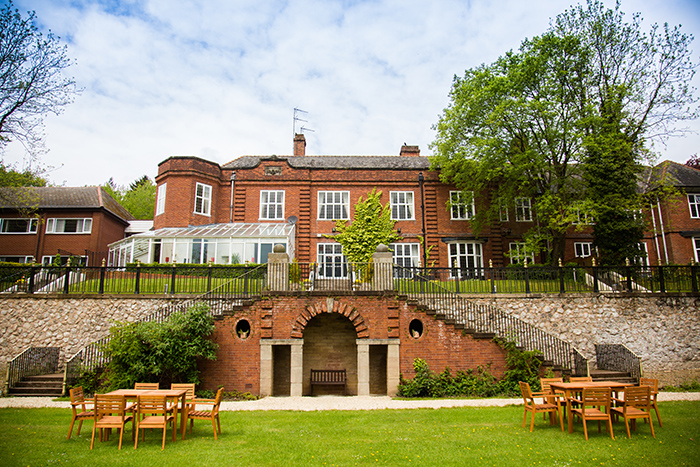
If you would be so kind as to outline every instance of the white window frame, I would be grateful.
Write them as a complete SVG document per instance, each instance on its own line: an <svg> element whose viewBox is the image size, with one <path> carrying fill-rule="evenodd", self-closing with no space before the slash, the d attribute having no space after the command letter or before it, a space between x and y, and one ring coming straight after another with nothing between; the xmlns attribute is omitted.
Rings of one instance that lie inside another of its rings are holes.
<svg viewBox="0 0 700 467"><path fill-rule="evenodd" d="M594 225L594 221L593 220L586 212L582 213L580 209L577 206L576 211L576 219L571 223L574 225Z"/></svg>
<svg viewBox="0 0 700 467"><path fill-rule="evenodd" d="M457 277L463 279L471 277L476 278L480 277L483 273L483 250L482 243L478 242L468 242L454 242L448 244L448 257L450 268L450 278Z"/></svg>
<svg viewBox="0 0 700 467"><path fill-rule="evenodd" d="M574 249L575 257L580 258L586 258L592 256L593 252L593 246L592 242L574 242Z"/></svg>
<svg viewBox="0 0 700 467"><path fill-rule="evenodd" d="M348 220L350 211L350 191L319 191L317 194L317 220Z"/></svg>
<svg viewBox="0 0 700 467"><path fill-rule="evenodd" d="M212 186L197 182L195 190L195 194L194 213L207 216L211 215L212 187ZM201 193L199 192L201 187Z"/></svg>
<svg viewBox="0 0 700 467"><path fill-rule="evenodd" d="M22 264L28 264L34 262L34 257L29 255L3 255L0 258L0 262L6 262ZM18 259L14 261L12 259Z"/></svg>
<svg viewBox="0 0 700 467"><path fill-rule="evenodd" d="M499 218L500 222L509 222L509 215L508 206L506 205L501 205L499 209Z"/></svg>
<svg viewBox="0 0 700 467"><path fill-rule="evenodd" d="M509 242L509 253L511 264L518 264L524 262L520 260L528 259L528 264L534 264L534 254L527 254L522 251L526 243L524 242Z"/></svg>
<svg viewBox="0 0 700 467"><path fill-rule="evenodd" d="M92 222L92 218L49 218L46 222L46 234L91 234ZM76 221L76 231L66 232L65 227L66 221Z"/></svg>
<svg viewBox="0 0 700 467"><path fill-rule="evenodd" d="M317 255L318 273L320 278L348 278L347 263L347 259L342 252L342 245L338 243L317 243Z"/></svg>
<svg viewBox="0 0 700 467"><path fill-rule="evenodd" d="M285 190L261 190L260 195L260 214L259 218L262 220L284 220L285 194Z"/></svg>
<svg viewBox="0 0 700 467"><path fill-rule="evenodd" d="M450 208L451 220L469 220L474 216L475 210L473 191L468 194L460 191L450 191ZM471 198L468 202L467 198Z"/></svg>
<svg viewBox="0 0 700 467"><path fill-rule="evenodd" d="M515 210L516 222L532 222L532 212L531 199L528 197L520 197L515 199Z"/></svg>
<svg viewBox="0 0 700 467"><path fill-rule="evenodd" d="M690 217L695 219L700 218L700 194L687 194L688 200L690 214Z"/></svg>
<svg viewBox="0 0 700 467"><path fill-rule="evenodd" d="M38 219L34 218L0 218L0 234L9 235L17 235L36 234L38 230ZM26 230L22 232L13 232L5 231L6 226L9 221L26 221Z"/></svg>
<svg viewBox="0 0 700 467"><path fill-rule="evenodd" d="M414 197L414 191L391 191L390 194L391 219L399 221L410 220L415 220Z"/></svg>
<svg viewBox="0 0 700 467"><path fill-rule="evenodd" d="M158 186L157 194L156 211L156 215L164 214L165 210L165 206L167 187L167 182Z"/></svg>
<svg viewBox="0 0 700 467"><path fill-rule="evenodd" d="M61 266L65 265L68 259L77 257L80 260L79 263L80 266L88 266L88 256L61 256L62 260ZM42 266L51 266L58 255L47 255L42 257ZM71 265L73 266L77 266L72 260Z"/></svg>

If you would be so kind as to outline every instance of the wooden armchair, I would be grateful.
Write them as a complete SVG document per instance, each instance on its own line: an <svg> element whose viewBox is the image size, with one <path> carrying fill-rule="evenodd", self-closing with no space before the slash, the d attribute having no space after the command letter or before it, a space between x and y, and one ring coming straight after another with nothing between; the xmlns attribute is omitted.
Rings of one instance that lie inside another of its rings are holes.
<svg viewBox="0 0 700 467"><path fill-rule="evenodd" d="M127 415L126 406L126 400L124 396L112 395L104 395L96 394L95 397L94 421L90 449L93 449L95 434L97 429L100 429L100 441L105 440L104 429L118 428L120 434L119 443L119 449L121 449L124 429L127 422L132 421L132 437L134 432L134 415Z"/></svg>
<svg viewBox="0 0 700 467"><path fill-rule="evenodd" d="M136 434L134 447L137 449L139 438L139 430L143 430L142 435L145 441L145 429L150 428L162 428L162 450L164 450L166 434L168 424L172 424L172 441L176 441L176 422L175 417L169 409L166 396L152 396L142 395L137 398Z"/></svg>
<svg viewBox="0 0 700 467"><path fill-rule="evenodd" d="M622 406L612 407L612 413L623 417L625 421L628 439L632 436L630 434L629 419L635 421L640 418L649 420L650 427L652 436L655 438L654 430L651 418L651 388L648 386L640 386L636 387L629 387L625 389L624 400L615 400ZM635 423L632 427L636 429Z"/></svg>
<svg viewBox="0 0 700 467"><path fill-rule="evenodd" d="M197 399L195 400L191 411L187 415L190 421L190 433L192 433L193 427L193 423L195 419L206 420L211 420L214 432L215 440L218 439L217 432L217 425L218 427L218 434L221 434L219 414L220 403L221 403L223 392L223 388L221 388L217 391L215 399ZM211 410L196 410L196 405L211 405Z"/></svg>
<svg viewBox="0 0 700 467"><path fill-rule="evenodd" d="M553 397L546 398L546 395L551 394L557 396L563 400L565 396L563 393L555 393L550 386L550 383L555 382L563 382L563 377L556 377L554 378L540 378L541 391L545 396L547 402L551 403L555 403L555 398ZM546 417L546 413L542 415Z"/></svg>
<svg viewBox="0 0 700 467"><path fill-rule="evenodd" d="M85 399L82 386L81 386L70 389L70 394L72 413L72 418L67 439L71 438L73 426L77 419L79 422L77 434L80 435L81 428L84 420L89 419L94 419L95 414L93 409L88 410L88 405L94 406L94 399Z"/></svg>
<svg viewBox="0 0 700 467"><path fill-rule="evenodd" d="M534 420L536 413L540 412L554 414L555 411L559 418L562 431L564 430L562 414L558 395L547 394L548 398L544 398L545 394L543 393L533 393L530 388L529 384L524 382L520 382L520 387L524 402L524 408L523 427L526 427L527 411L532 412L530 430L532 433L534 426ZM543 403L538 405L535 401L535 397L543 397ZM554 400L554 402L549 402L550 398Z"/></svg>
<svg viewBox="0 0 700 467"><path fill-rule="evenodd" d="M658 379L644 378L640 378L640 386L649 386L651 389L651 406L654 410L656 414L658 422L660 427L663 427L659 414L657 402L658 390Z"/></svg>
<svg viewBox="0 0 700 467"><path fill-rule="evenodd" d="M600 422L604 420L607 422L607 427L611 438L614 439L611 415L611 396L612 392L610 388L599 388L584 388L581 400L571 399L577 403L578 407L571 409L571 416L577 415L581 417L584 429L585 439L588 441L587 420L597 420L599 433L601 430L601 426Z"/></svg>

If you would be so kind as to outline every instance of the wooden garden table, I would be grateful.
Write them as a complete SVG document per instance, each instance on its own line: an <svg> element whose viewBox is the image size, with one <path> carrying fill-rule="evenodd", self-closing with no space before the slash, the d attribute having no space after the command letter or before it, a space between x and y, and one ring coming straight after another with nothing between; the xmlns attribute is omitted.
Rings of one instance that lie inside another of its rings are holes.
<svg viewBox="0 0 700 467"><path fill-rule="evenodd" d="M573 417L571 413L571 399L572 393L581 392L586 388L595 388L597 387L610 388L615 391L623 391L625 387L632 386L632 384L613 381L597 381L593 382L570 382L566 383L562 382L551 382L550 386L553 392L557 392L564 393L566 401L566 414L569 434L573 432Z"/></svg>
<svg viewBox="0 0 700 467"><path fill-rule="evenodd" d="M120 389L107 393L111 395L122 395L128 400L137 400L139 395L157 396L166 396L167 399L175 401L174 412L175 420L177 420L178 410L180 413L180 423L182 434L182 439L184 439L186 430L187 420L187 412L186 399L187 389L173 389L151 390ZM178 409L178 398L180 401L180 408Z"/></svg>

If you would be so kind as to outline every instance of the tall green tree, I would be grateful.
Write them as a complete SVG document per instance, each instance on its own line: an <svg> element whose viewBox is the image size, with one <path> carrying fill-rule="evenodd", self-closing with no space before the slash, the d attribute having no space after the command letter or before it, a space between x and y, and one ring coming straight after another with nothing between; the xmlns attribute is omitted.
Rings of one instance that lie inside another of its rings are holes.
<svg viewBox="0 0 700 467"><path fill-rule="evenodd" d="M13 5L11 1L6 1L0 9L0 149L14 139L23 144L31 154L35 154L43 148L43 119L48 113L59 114L66 105L71 103L78 90L74 81L64 76L64 72L72 64L66 53L66 47L59 42L59 38L50 32L45 36L41 34L35 24L36 18L35 13L30 11L25 18Z"/></svg>
<svg viewBox="0 0 700 467"><path fill-rule="evenodd" d="M363 201L361 196L355 206L355 214L351 223L344 220L336 220L336 234L328 237L334 239L342 245L344 254L351 263L368 263L372 261L372 256L378 245L383 244L387 245L402 239L394 229L395 222L391 218L391 212L389 208L381 204L382 192L374 188Z"/></svg>
<svg viewBox="0 0 700 467"><path fill-rule="evenodd" d="M116 185L112 177L102 186L105 190L137 219L147 220L153 218L154 214L156 193L157 187L150 178L144 175L130 184L128 188Z"/></svg>
<svg viewBox="0 0 700 467"><path fill-rule="evenodd" d="M594 243L605 263L620 264L644 255L640 245L644 230L642 218L635 213L640 207L641 196L638 192L638 182L643 163L650 161L648 144L685 132L684 128L674 126L685 120L697 118L695 91L689 84L694 75L696 66L692 61L690 47L692 36L682 33L679 27L651 25L648 32L643 32L639 13L632 15L630 22L626 22L618 1L613 9L607 9L601 2L589 0L586 6L578 5L558 16L553 27L559 35L573 35L580 38L584 46L592 52L590 56L592 73L587 87L590 101L595 111L586 126L584 172L589 198L594 201L595 212Z"/></svg>
<svg viewBox="0 0 700 467"><path fill-rule="evenodd" d="M620 259L619 248L603 239L628 234L631 243L637 244L638 223L633 210L639 206L636 190L637 176L648 152L647 143L683 133L686 129L675 126L681 121L697 117L695 91L689 84L695 72L689 49L692 38L676 28L652 26L648 33L641 32L641 18L635 14L631 23L624 23L619 3L611 11L598 1L589 0L586 6L579 5L559 15L545 34L523 42L518 52L509 52L492 64L467 70L463 78L455 78L450 96L451 102L438 122L432 165L441 169L443 181L476 194L491 193L489 208L476 213L475 224L477 231L495 220L500 206L510 205L515 197L531 197L537 220L526 236L530 252L548 250L552 263L562 257L566 232L573 226L581 228L581 217L595 217L597 240L604 254Z"/></svg>

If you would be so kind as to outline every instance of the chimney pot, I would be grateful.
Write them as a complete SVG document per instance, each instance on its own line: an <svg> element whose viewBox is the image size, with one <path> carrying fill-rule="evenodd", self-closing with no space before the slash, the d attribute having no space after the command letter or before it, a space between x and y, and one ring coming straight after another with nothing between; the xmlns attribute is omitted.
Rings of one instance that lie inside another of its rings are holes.
<svg viewBox="0 0 700 467"><path fill-rule="evenodd" d="M294 156L305 156L305 152L306 142L304 134L295 134L294 139Z"/></svg>

